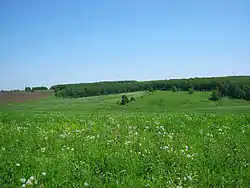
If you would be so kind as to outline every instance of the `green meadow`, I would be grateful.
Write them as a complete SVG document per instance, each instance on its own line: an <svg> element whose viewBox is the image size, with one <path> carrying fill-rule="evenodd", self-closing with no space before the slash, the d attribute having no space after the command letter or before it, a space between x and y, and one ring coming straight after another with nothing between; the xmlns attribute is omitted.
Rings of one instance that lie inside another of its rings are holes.
<svg viewBox="0 0 250 188"><path fill-rule="evenodd" d="M136 100L124 105L119 105L122 94L100 96L80 98L60 98L52 96L45 99L16 103L4 104L0 106L0 187L77 187L185 187L250 187L250 153L249 149L250 143L250 101L224 98L217 102L208 100L211 92L196 92L189 94L185 91L174 92L168 91L155 91L153 92L142 92L126 93L129 98L134 96Z"/></svg>

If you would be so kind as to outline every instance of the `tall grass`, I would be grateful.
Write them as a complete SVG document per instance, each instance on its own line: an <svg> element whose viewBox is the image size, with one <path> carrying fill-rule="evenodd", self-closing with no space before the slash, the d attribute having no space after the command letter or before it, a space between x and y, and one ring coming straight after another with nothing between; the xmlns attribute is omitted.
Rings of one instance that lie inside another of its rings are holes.
<svg viewBox="0 0 250 188"><path fill-rule="evenodd" d="M0 112L0 184L9 187L249 187L250 183L249 176L249 143L250 115L240 115L216 116L212 114L200 115L181 113L123 113L119 115L111 113L70 118L59 112L46 112L27 117L19 121L6 114Z"/></svg>

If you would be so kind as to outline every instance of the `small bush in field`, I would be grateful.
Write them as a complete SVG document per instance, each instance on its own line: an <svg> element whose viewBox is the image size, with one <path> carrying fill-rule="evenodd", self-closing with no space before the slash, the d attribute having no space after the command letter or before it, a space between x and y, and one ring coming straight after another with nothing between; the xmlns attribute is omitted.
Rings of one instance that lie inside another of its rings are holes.
<svg viewBox="0 0 250 188"><path fill-rule="evenodd" d="M131 97L130 101L134 101L137 100L133 97Z"/></svg>
<svg viewBox="0 0 250 188"><path fill-rule="evenodd" d="M221 98L220 93L218 89L215 89L212 93L210 99L211 100L215 101L219 101Z"/></svg>
<svg viewBox="0 0 250 188"><path fill-rule="evenodd" d="M177 92L178 90L176 86L173 86L172 89L173 92Z"/></svg>
<svg viewBox="0 0 250 188"><path fill-rule="evenodd" d="M129 100L127 96L126 95L122 95L122 98L121 105L125 105L125 104L129 103Z"/></svg>
<svg viewBox="0 0 250 188"><path fill-rule="evenodd" d="M194 92L193 88L189 88L188 92L189 94L193 94Z"/></svg>

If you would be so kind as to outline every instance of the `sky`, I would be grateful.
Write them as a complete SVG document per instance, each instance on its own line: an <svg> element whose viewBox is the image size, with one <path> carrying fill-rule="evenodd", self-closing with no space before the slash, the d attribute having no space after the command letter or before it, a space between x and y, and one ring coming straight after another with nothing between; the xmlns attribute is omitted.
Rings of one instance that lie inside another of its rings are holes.
<svg viewBox="0 0 250 188"><path fill-rule="evenodd" d="M176 78L201 77L235 75L250 75L250 0L244 0L131 0L45 0L41 1L27 0L0 0L0 89L22 89L26 86L51 86L56 84L120 80L154 80Z"/></svg>

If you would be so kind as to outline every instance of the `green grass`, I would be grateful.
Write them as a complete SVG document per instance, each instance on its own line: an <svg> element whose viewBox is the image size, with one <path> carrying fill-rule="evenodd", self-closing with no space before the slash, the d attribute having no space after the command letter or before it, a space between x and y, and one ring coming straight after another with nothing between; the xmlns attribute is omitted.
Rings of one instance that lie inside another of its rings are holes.
<svg viewBox="0 0 250 188"><path fill-rule="evenodd" d="M223 99L219 102L208 101L210 93L204 92L196 92L190 95L185 92L163 92L157 91L152 93L139 92L127 94L138 99L124 106L116 104L123 94L74 99L64 99L52 97L38 101L31 101L23 103L15 103L0 106L0 187L21 187L32 176L30 182L34 185L26 187L146 187L250 187L249 173L250 103L242 100ZM26 180L23 184L20 179Z"/></svg>

